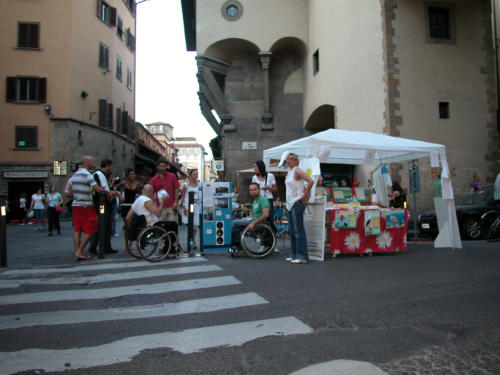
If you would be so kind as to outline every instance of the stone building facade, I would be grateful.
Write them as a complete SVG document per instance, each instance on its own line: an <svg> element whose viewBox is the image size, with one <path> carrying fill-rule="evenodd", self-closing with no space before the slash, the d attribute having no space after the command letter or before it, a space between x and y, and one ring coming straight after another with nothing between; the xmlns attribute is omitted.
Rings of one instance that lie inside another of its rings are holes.
<svg viewBox="0 0 500 375"><path fill-rule="evenodd" d="M484 186L491 184L499 168L500 140L496 117L498 106L496 69L492 4L491 0L450 0L446 2L417 0L340 1L322 0L182 0L187 50L197 51L200 109L219 139L214 143L225 162L226 180L234 181L238 170L251 167L254 161L261 158L264 149L329 128L367 131L443 144L446 148L457 198L466 192L474 173L481 173ZM417 207L421 210L431 207L432 187L430 161L424 159L419 161L421 192L417 194ZM408 163L390 165L392 178L408 188ZM364 184L368 180L369 168L355 167L352 173ZM217 121L213 111L217 113L221 121Z"/></svg>

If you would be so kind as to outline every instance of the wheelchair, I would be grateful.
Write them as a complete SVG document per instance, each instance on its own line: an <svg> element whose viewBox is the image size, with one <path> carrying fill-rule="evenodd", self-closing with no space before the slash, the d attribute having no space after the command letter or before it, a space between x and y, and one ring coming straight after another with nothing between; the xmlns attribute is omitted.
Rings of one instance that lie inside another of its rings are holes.
<svg viewBox="0 0 500 375"><path fill-rule="evenodd" d="M139 226L135 228L127 228L125 232L125 245L126 249L130 255L138 259L143 259L150 262L159 262L169 257L172 252L176 258L180 258L184 256L184 252L181 247L178 241L178 224L174 221L160 222L156 223L152 226ZM135 247L131 244L135 241L136 243Z"/></svg>
<svg viewBox="0 0 500 375"><path fill-rule="evenodd" d="M231 257L235 257L242 253L246 254L249 257L255 259L263 258L269 255L276 248L276 237L275 232L269 224L265 223L258 223L253 230L249 230L248 226L235 226L232 230L232 240L233 244L230 250L229 250Z"/></svg>

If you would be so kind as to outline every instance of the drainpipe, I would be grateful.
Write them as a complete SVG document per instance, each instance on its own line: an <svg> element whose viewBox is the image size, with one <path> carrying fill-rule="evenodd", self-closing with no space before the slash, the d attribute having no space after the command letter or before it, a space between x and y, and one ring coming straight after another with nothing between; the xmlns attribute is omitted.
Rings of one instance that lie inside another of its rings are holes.
<svg viewBox="0 0 500 375"><path fill-rule="evenodd" d="M500 132L500 87L499 72L498 49L497 23L496 10L496 0L492 0L491 3L492 7L493 23L493 27L494 49L495 64L496 78L496 85L497 107L496 112L497 132Z"/></svg>

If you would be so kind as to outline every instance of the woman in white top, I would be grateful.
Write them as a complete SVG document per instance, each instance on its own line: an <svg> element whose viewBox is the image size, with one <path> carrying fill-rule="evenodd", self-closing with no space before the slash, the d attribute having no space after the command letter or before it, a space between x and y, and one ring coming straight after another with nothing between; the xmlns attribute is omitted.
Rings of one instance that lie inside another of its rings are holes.
<svg viewBox="0 0 500 375"><path fill-rule="evenodd" d="M194 192L194 202L193 225L193 245L190 250L197 250L197 243L196 239L197 233L197 227L199 227L199 216L200 212L199 203L199 197L198 170L194 169L189 172L188 176L188 180L183 186L181 197L181 202L183 202L183 208L182 223L188 225L189 193L190 192Z"/></svg>
<svg viewBox="0 0 500 375"><path fill-rule="evenodd" d="M266 171L266 167L264 162L261 160L259 160L254 163L253 167L256 174L252 178L252 183L256 183L260 186L261 195L267 198L270 204L270 208L269 217L274 219L273 200L273 193L277 193L277 189L276 180L273 174Z"/></svg>
<svg viewBox="0 0 500 375"><path fill-rule="evenodd" d="M61 206L63 202L62 195L56 191L56 185L50 185L49 193L46 198L46 202L48 207L48 219L49 229L48 227L49 232L48 236L52 236L53 229L55 229L59 235L61 234L60 229L59 214L61 213L56 210L56 207Z"/></svg>
<svg viewBox="0 0 500 375"><path fill-rule="evenodd" d="M306 236L303 219L305 207L309 198L311 189L314 182L304 171L297 167L299 163L298 155L291 153L287 156L288 173L285 181L286 189L286 207L288 211L288 216L289 222L288 227L291 238L291 255L286 260L294 263L303 264L309 261Z"/></svg>
<svg viewBox="0 0 500 375"><path fill-rule="evenodd" d="M45 202L45 198L42 192L42 188L38 188L35 194L32 195L31 200L31 204L30 209L34 210L37 225L35 230L42 230L45 225L44 220Z"/></svg>

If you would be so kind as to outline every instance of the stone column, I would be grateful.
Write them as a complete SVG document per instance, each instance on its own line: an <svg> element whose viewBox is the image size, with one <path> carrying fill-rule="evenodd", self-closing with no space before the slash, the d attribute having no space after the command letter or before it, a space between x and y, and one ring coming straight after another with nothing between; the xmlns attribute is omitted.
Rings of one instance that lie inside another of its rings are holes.
<svg viewBox="0 0 500 375"><path fill-rule="evenodd" d="M270 98L269 75L269 65L272 53L268 51L264 51L259 53L260 58L262 66L263 80L264 112L261 116L262 121L261 130L273 130L272 120L273 116L270 110Z"/></svg>

